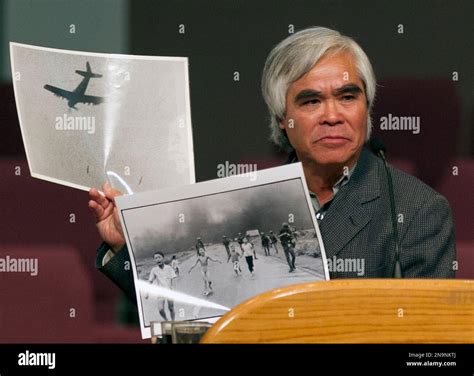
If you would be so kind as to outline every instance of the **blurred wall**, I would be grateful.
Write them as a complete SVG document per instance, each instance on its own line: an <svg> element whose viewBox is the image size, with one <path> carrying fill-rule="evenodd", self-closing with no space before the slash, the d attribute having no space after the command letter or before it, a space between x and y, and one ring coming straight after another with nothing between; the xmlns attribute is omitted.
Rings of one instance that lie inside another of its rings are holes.
<svg viewBox="0 0 474 376"><path fill-rule="evenodd" d="M341 0L283 1L262 0L258 1L158 1L146 0L131 2L131 51L137 54L190 56L190 64L192 117L195 143L197 176L200 181L215 177L216 165L224 160L237 161L251 158L262 160L273 157L276 153L271 144L265 141L268 136L266 109L260 93L260 79L265 59L272 47L289 34L289 28L293 25L296 31L312 25L334 28L356 39L366 51L380 81L388 78L451 79L453 70L459 72L459 80L452 83L460 101L459 124L450 141L457 156L472 156L474 82L471 68L474 64L472 26L465 16L474 12L473 2L440 0L434 1L364 1L350 2ZM404 34L398 34L398 24L403 24ZM236 70L240 75L240 81L233 81ZM180 33L180 25L184 25L186 33ZM426 103L434 108L438 103Z"/></svg>

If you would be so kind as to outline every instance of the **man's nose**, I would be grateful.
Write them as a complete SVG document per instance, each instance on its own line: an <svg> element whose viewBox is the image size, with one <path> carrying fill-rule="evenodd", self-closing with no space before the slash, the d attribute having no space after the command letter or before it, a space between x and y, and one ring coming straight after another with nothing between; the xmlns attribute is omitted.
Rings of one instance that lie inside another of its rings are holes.
<svg viewBox="0 0 474 376"><path fill-rule="evenodd" d="M332 126L340 124L343 122L342 116L337 102L336 100L328 100L323 104L322 113L320 120L320 125L327 125Z"/></svg>

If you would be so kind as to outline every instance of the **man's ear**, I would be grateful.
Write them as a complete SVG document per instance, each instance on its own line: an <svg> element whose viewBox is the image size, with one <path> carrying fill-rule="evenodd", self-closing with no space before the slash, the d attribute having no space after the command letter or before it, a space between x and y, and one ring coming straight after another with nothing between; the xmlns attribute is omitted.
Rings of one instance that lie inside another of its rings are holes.
<svg viewBox="0 0 474 376"><path fill-rule="evenodd" d="M285 130L286 128L286 118L282 118L284 119L278 119L280 129Z"/></svg>

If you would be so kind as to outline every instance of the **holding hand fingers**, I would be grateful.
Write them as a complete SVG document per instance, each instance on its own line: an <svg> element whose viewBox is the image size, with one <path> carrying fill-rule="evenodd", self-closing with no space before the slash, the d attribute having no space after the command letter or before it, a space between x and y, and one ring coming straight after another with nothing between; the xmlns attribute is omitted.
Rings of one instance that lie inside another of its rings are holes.
<svg viewBox="0 0 474 376"><path fill-rule="evenodd" d="M122 195L121 192L113 188L106 182L102 187L103 193L99 192L96 188L92 188L89 192L89 200L88 205L95 217L96 221L96 226L103 241L113 248L112 250L117 251L123 247L125 243L125 240L121 226L117 208L115 204L115 197Z"/></svg>

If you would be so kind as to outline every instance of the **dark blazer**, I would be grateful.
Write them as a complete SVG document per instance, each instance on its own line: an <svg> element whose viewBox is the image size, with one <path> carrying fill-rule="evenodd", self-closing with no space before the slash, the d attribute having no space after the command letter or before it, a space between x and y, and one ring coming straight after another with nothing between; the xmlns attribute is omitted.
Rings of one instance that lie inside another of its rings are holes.
<svg viewBox="0 0 474 376"><path fill-rule="evenodd" d="M392 228L389 193L386 175L382 160L364 148L349 182L339 190L320 224L320 229L326 252L327 258L358 259L365 259L365 273L363 277L372 278L391 278L395 260L395 249ZM390 166L394 190L398 230L401 247L400 257L403 276L407 278L454 278L454 262L456 257L453 221L450 206L444 197L416 178ZM332 272L330 278L347 278L356 277L356 273Z"/></svg>
<svg viewBox="0 0 474 376"><path fill-rule="evenodd" d="M364 273L361 277L357 271L330 271L330 278L392 278L395 259L395 250L391 218L389 192L383 162L368 150L364 148L348 183L341 187L320 223L320 229L327 257L335 265L333 261L349 259L363 261ZM431 188L416 178L390 166L394 189L399 237L401 245L401 265L404 278L454 278L453 264L456 258L454 229L451 209L446 199ZM126 246L115 255L106 265L102 266L102 259L109 248L104 242L98 249L96 266L124 291L135 302L135 293L133 279L128 251Z"/></svg>

